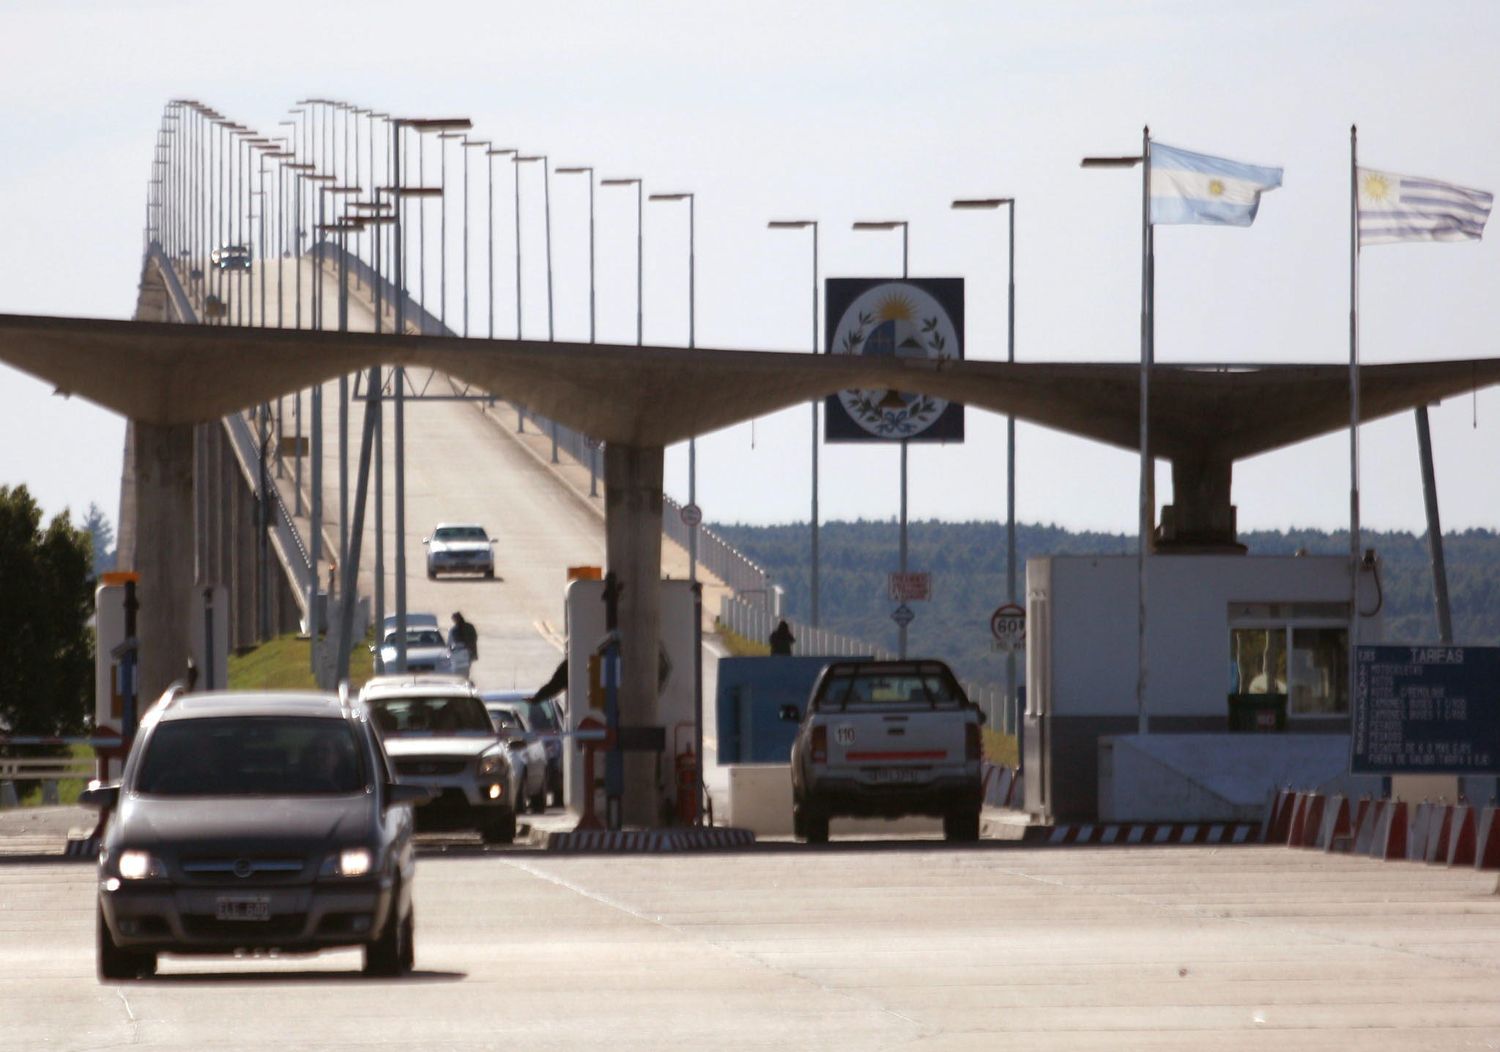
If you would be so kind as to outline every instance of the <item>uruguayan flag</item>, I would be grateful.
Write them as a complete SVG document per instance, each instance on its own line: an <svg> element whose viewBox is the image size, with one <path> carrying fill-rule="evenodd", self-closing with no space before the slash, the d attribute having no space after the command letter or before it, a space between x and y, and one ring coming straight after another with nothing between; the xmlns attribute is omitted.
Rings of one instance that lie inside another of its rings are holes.
<svg viewBox="0 0 1500 1052"><path fill-rule="evenodd" d="M1283 169L1249 165L1152 142L1150 146L1150 215L1152 224L1196 224L1248 226L1254 221L1262 192L1281 187Z"/></svg>
<svg viewBox="0 0 1500 1052"><path fill-rule="evenodd" d="M1493 203L1493 194L1419 177L1406 176L1361 167L1357 171L1358 236L1360 245L1413 241L1455 241L1480 239Z"/></svg>

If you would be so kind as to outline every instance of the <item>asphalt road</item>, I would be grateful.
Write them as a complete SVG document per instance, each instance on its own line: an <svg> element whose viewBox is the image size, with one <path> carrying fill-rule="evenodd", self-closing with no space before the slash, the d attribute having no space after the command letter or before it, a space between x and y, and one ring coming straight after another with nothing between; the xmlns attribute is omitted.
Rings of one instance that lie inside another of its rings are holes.
<svg viewBox="0 0 1500 1052"><path fill-rule="evenodd" d="M80 863L0 863L0 1049L93 1049L131 1045L164 1049L360 1048L445 1049L711 1048L1119 1049L1500 1049L1500 904L1494 875L1261 847L1052 849L989 843L966 849L883 840L812 849L784 844L722 855L558 857L519 849L423 856L416 885L417 973L402 981L364 981L356 952L277 960L166 958L155 981L100 986L93 974L94 873Z"/></svg>

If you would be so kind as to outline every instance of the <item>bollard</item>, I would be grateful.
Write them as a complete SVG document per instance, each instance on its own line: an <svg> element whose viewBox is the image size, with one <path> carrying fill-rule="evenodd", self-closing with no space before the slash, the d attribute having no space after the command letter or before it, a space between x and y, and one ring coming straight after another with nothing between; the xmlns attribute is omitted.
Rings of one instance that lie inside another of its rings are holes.
<svg viewBox="0 0 1500 1052"><path fill-rule="evenodd" d="M1305 825L1306 813L1310 794L1300 792L1296 794L1292 808L1287 837L1283 842L1289 846L1296 846L1300 845Z"/></svg>
<svg viewBox="0 0 1500 1052"><path fill-rule="evenodd" d="M1500 819L1496 819L1500 812L1492 805L1485 808L1478 825L1476 841L1474 867L1481 870L1500 870L1500 827Z"/></svg>
<svg viewBox="0 0 1500 1052"><path fill-rule="evenodd" d="M1354 853L1368 855L1373 853L1371 849L1375 836L1390 802L1386 800L1372 800L1364 812L1362 821L1356 828L1354 847Z"/></svg>
<svg viewBox="0 0 1500 1052"><path fill-rule="evenodd" d="M1446 862L1447 866L1462 865L1473 865L1475 858L1475 846L1476 834L1474 808L1466 804L1456 808L1446 854Z"/></svg>
<svg viewBox="0 0 1500 1052"><path fill-rule="evenodd" d="M1454 806L1443 803L1435 804L1423 857L1428 864L1442 864L1446 862L1447 850L1453 824Z"/></svg>
<svg viewBox="0 0 1500 1052"><path fill-rule="evenodd" d="M1406 858L1406 851L1408 844L1408 825L1407 806L1404 801L1389 801L1383 809L1370 845L1369 853L1371 857L1383 860L1398 860Z"/></svg>
<svg viewBox="0 0 1500 1052"><path fill-rule="evenodd" d="M1320 793L1313 793L1308 795L1308 800L1303 817L1301 835L1295 846L1306 848L1316 846L1321 828L1326 807L1326 797Z"/></svg>
<svg viewBox="0 0 1500 1052"><path fill-rule="evenodd" d="M1351 827L1349 801L1344 795L1337 795L1331 800L1319 830L1316 846L1326 851L1348 850L1348 845L1351 838Z"/></svg>

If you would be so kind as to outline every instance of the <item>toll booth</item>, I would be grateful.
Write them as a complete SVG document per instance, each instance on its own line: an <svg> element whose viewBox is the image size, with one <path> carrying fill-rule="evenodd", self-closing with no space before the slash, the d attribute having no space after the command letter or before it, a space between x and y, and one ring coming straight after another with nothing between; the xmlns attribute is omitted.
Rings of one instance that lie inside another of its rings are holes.
<svg viewBox="0 0 1500 1052"><path fill-rule="evenodd" d="M1137 694L1139 629L1137 557L1053 556L1027 560L1027 705L1024 715L1023 760L1026 808L1042 821L1228 821L1262 817L1267 793L1283 784L1320 785L1363 791L1373 787L1348 775L1349 731L1348 649L1350 562L1344 557L1159 554L1147 560L1145 735L1141 734ZM1359 572L1359 643L1383 639L1378 567L1373 561Z"/></svg>
<svg viewBox="0 0 1500 1052"><path fill-rule="evenodd" d="M676 756L693 741L695 653L695 605L691 581L668 579L660 582L660 648L658 668L658 718L664 733L664 748L657 765L658 785L671 795ZM581 720L590 718L602 725L606 721L602 645L606 637L605 582L591 573L568 581L565 599L566 662L568 674L566 730L577 731ZM581 750L570 737L563 752L564 804L572 813L582 813L584 757ZM604 814L602 790L595 800L595 814ZM596 776L603 778L602 760L596 767Z"/></svg>

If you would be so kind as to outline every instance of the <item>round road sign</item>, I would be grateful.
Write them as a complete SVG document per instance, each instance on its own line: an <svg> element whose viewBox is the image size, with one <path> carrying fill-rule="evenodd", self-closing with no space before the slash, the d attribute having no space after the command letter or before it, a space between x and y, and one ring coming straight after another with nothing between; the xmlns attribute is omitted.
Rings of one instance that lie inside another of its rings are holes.
<svg viewBox="0 0 1500 1052"><path fill-rule="evenodd" d="M683 523L690 527L696 527L702 522L702 509L697 504L689 504L684 506L680 510L680 516Z"/></svg>
<svg viewBox="0 0 1500 1052"><path fill-rule="evenodd" d="M990 627L996 642L996 649L1012 652L1020 650L1024 647L1026 631L1026 614L1024 609L1016 604L1008 603L1000 606L991 614Z"/></svg>

